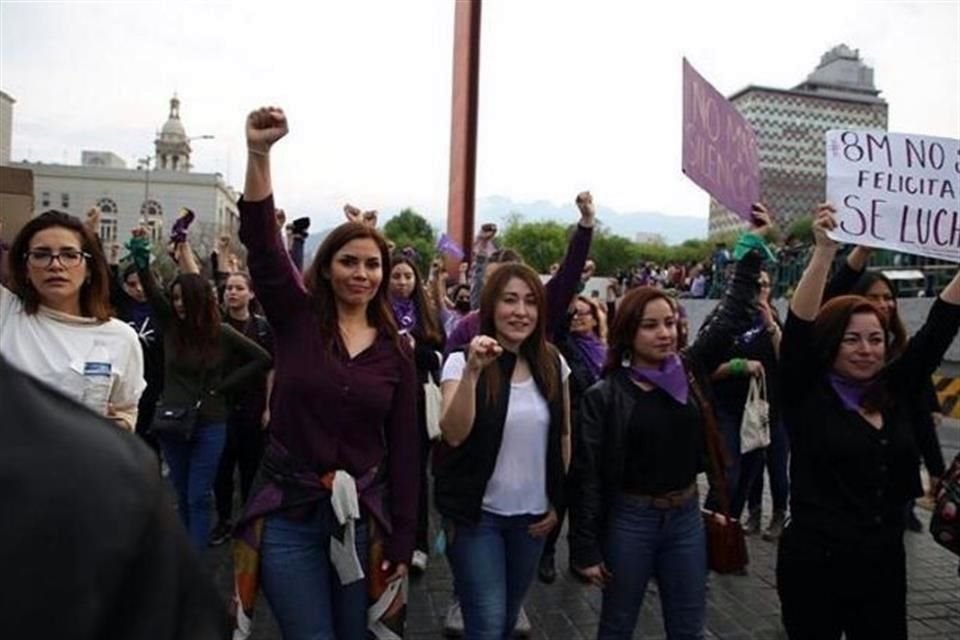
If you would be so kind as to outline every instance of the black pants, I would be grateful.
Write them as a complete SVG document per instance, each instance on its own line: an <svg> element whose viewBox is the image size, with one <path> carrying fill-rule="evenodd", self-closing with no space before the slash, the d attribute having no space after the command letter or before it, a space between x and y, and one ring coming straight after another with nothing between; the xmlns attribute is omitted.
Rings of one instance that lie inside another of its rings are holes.
<svg viewBox="0 0 960 640"><path fill-rule="evenodd" d="M849 549L843 552L829 550L816 539L789 525L780 540L776 573L784 626L790 640L838 640L844 632L847 640L907 639L905 554L901 535L883 545Z"/></svg>
<svg viewBox="0 0 960 640"><path fill-rule="evenodd" d="M234 486L234 469L239 466L241 499L245 504L264 451L266 433L257 420L233 412L227 417L226 443L220 460L214 488L218 518L219 522L227 522L232 518Z"/></svg>
<svg viewBox="0 0 960 640"><path fill-rule="evenodd" d="M415 546L416 550L429 554L430 547L429 542L429 498L428 469L430 453L432 449L432 444L427 433L423 411L421 408L418 420L421 444L420 467L418 471L420 479L420 486L418 500L417 525Z"/></svg>
<svg viewBox="0 0 960 640"><path fill-rule="evenodd" d="M159 393L149 386L148 386L142 394L138 404L138 411L137 420L135 426L135 432L155 453L159 465L160 457L160 451L159 444L156 438L150 430L153 420L158 399Z"/></svg>

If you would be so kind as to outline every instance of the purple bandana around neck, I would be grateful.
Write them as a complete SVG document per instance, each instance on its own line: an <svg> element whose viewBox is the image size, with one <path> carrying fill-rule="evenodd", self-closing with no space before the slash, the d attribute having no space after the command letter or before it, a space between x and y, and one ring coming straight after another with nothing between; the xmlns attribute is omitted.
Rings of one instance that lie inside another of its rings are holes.
<svg viewBox="0 0 960 640"><path fill-rule="evenodd" d="M688 402L689 384L685 370L679 356L675 354L667 358L658 368L630 366L630 375L636 381L641 381L649 383L664 391L679 403L684 405Z"/></svg>
<svg viewBox="0 0 960 640"><path fill-rule="evenodd" d="M872 381L860 381L841 376L831 372L827 377L832 387L839 397L844 407L850 411L858 412L862 406L862 402L865 395L870 388Z"/></svg>
<svg viewBox="0 0 960 640"><path fill-rule="evenodd" d="M605 359L606 359L607 347L595 334L590 333L587 335L573 334L574 341L583 356L592 376L591 383L599 380Z"/></svg>
<svg viewBox="0 0 960 640"><path fill-rule="evenodd" d="M416 307L412 298L407 298L391 297L391 304L395 320L400 331L411 332L417 325L418 316Z"/></svg>

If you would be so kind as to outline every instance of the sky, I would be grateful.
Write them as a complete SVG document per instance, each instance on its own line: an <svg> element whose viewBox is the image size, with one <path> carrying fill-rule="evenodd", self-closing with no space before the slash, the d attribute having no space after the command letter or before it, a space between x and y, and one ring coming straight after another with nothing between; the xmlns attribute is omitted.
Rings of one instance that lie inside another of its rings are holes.
<svg viewBox="0 0 960 640"><path fill-rule="evenodd" d="M188 136L215 135L193 143L195 171L220 172L241 189L245 161L244 118L257 105L283 106L292 130L273 152L274 188L279 205L322 224L337 222L341 205L348 201L389 214L410 205L442 227L447 204L454 0L339 0L308 3L13 2L0 0L0 88L14 97L13 160L79 163L81 149L113 150L134 167L134 159L152 152L154 135L166 119L170 97L177 92ZM752 84L790 89L804 80L827 50L840 43L859 49L889 105L889 130L952 137L960 137L960 1L700 2L643 3L631 0L487 0L483 5L477 196L503 196L517 202L540 200L568 204L581 189L591 189L596 201L619 212L650 211L707 218L708 196L680 172L681 61L684 56L721 92L728 95Z"/></svg>

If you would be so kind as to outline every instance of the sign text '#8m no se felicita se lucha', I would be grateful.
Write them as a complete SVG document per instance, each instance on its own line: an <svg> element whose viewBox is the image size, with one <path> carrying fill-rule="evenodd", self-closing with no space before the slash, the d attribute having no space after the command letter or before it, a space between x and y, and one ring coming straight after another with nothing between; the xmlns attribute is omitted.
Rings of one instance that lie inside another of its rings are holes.
<svg viewBox="0 0 960 640"><path fill-rule="evenodd" d="M859 130L830 130L826 137L827 199L836 206L838 227L830 236L841 242L884 248L907 253L960 262L960 139Z"/></svg>

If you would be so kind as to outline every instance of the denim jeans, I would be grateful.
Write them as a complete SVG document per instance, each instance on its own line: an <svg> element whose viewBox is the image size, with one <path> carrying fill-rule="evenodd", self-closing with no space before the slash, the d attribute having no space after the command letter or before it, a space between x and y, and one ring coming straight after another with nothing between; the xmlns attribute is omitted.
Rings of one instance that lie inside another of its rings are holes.
<svg viewBox="0 0 960 640"><path fill-rule="evenodd" d="M464 622L465 640L504 640L510 638L527 591L533 580L544 545L544 538L533 538L527 531L529 526L544 517L535 515L501 516L483 511L479 524L474 526L456 525L446 552L454 575L455 591L459 598Z"/></svg>
<svg viewBox="0 0 960 640"><path fill-rule="evenodd" d="M327 497L319 502L314 512L304 519L295 519L281 513L266 517L261 543L261 585L285 640L365 640L367 624L367 580L364 578L343 586L330 560L330 538L335 532L339 539L341 529ZM366 572L368 557L368 526L362 517L356 526L356 549L361 565Z"/></svg>
<svg viewBox="0 0 960 640"><path fill-rule="evenodd" d="M707 564L705 535L697 495L679 507L665 510L654 508L641 498L622 494L614 500L608 521L604 544L604 558L607 569L612 573L612 581L604 588L597 640L631 639L634 632L649 580L653 576L657 580L667 635L671 640L703 639L704 635Z"/></svg>
<svg viewBox="0 0 960 640"><path fill-rule="evenodd" d="M174 437L162 436L158 438L170 472L169 477L177 495L177 506L179 515L195 548L201 550L206 548L211 525L212 489L226 437L225 423L199 423L195 426L192 438L187 441Z"/></svg>

